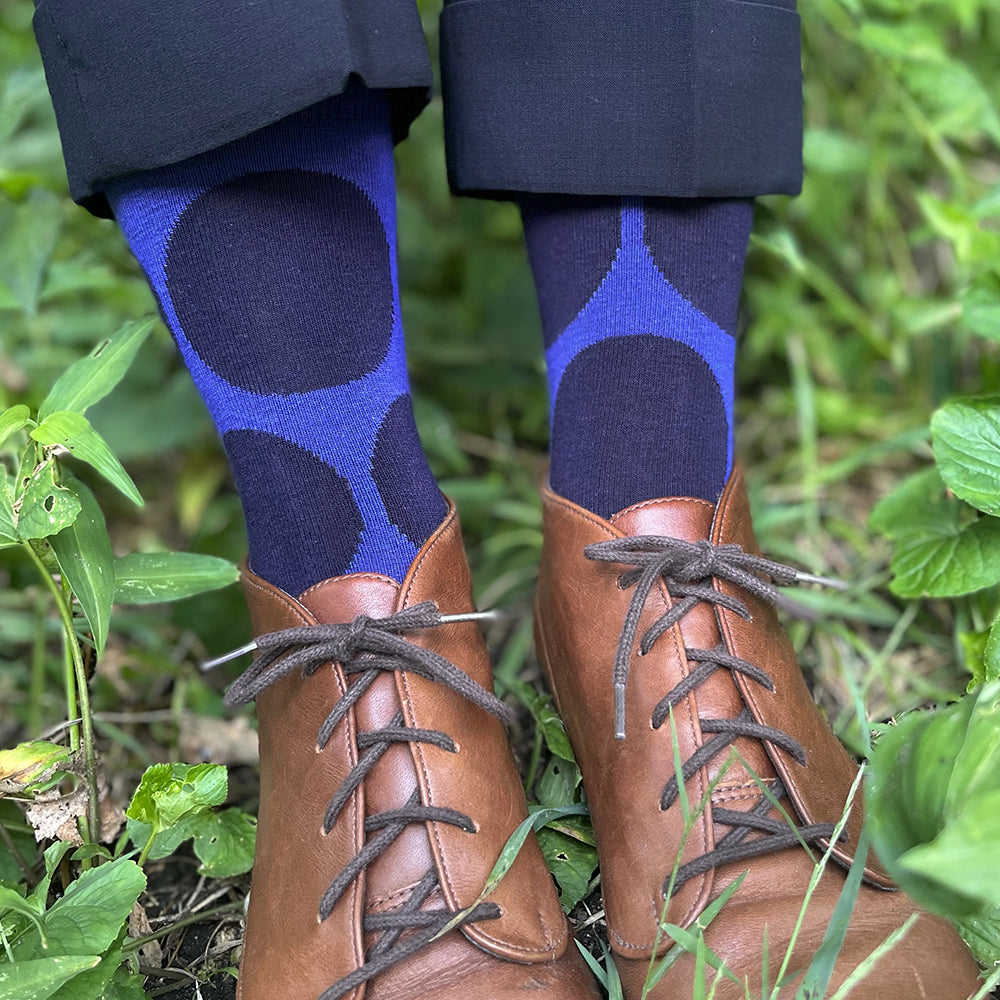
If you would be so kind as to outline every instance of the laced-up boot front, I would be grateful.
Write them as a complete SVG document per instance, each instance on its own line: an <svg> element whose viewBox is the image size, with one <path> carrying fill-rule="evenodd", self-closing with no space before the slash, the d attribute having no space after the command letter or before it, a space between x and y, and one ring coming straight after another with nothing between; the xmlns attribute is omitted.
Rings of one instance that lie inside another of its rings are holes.
<svg viewBox="0 0 1000 1000"><path fill-rule="evenodd" d="M633 505L607 521L548 491L545 496L545 541L536 610L538 651L580 765L595 828L610 942L628 1000L640 1000L653 956L662 956L673 943L661 923L691 927L737 878L744 878L732 897L708 924L705 941L754 997L774 987L793 939L782 993L792 996L826 931L861 832L860 795L795 933L815 863L833 839L858 770L826 725L807 690L791 647L774 614L775 584L795 581L795 571L761 558L754 541L744 483L736 471L717 506L702 500L672 497ZM977 987L977 965L948 922L922 913L899 944L849 995L857 1000L965 1000ZM831 993L874 949L917 911L892 884L871 854L830 988ZM655 1000L691 997L695 960L687 954L671 966L650 995ZM745 990L726 977L714 993L718 1000L743 1000Z"/></svg>
<svg viewBox="0 0 1000 1000"><path fill-rule="evenodd" d="M248 572L245 582L258 649L257 658L226 696L230 705L257 699L260 738L261 794L257 850L238 989L239 1000L443 1000L543 998L547 1000L597 1000L596 987L575 946L536 841L530 837L508 874L484 901L479 897L505 842L527 813L521 783L502 727L509 710L494 697L488 657L472 613L470 581L454 510L416 557L402 585L376 574L360 573L325 580L294 598Z"/></svg>

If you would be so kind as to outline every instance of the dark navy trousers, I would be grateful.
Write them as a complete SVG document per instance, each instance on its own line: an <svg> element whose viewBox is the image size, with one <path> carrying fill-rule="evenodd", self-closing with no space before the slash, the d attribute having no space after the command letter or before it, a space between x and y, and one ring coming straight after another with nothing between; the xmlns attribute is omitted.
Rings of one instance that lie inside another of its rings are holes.
<svg viewBox="0 0 1000 1000"><path fill-rule="evenodd" d="M793 0L445 0L441 18L441 68L449 178L455 193L504 198L523 192L684 197L732 197L797 192L801 182L801 83L798 17ZM102 189L125 175L175 162L232 141L344 90L351 76L391 93L396 137L400 140L429 97L432 74L415 0L37 0L34 24L59 124L72 196L98 215L111 214Z"/></svg>

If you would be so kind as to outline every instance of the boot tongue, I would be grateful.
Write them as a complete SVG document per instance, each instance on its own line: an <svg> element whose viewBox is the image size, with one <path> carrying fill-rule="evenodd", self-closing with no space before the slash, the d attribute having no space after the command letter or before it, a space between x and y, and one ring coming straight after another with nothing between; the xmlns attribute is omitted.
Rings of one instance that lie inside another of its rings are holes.
<svg viewBox="0 0 1000 1000"><path fill-rule="evenodd" d="M610 522L627 536L649 535L678 538L689 542L712 539L717 507L708 501L695 498L666 498L636 504L613 516ZM737 717L746 706L729 670L720 667L695 690L700 719L724 719ZM729 765L713 796L713 804L732 810L748 810L759 800L761 794L750 773L736 760ZM684 645L688 649L711 650L722 642L715 611L709 604L701 602L681 619L679 626ZM758 740L742 737L732 744L759 779L770 781L777 775L764 747ZM741 530L738 537L726 537L724 541L745 542L752 552L755 548L751 531ZM722 752L708 768L710 778L714 778L725 762L727 754ZM721 509L718 520L728 521L727 510ZM689 661L688 673L698 664ZM738 518L741 528L750 522Z"/></svg>
<svg viewBox="0 0 1000 1000"><path fill-rule="evenodd" d="M638 503L611 517L611 523L627 536L655 535L679 538L688 541L710 538L715 506L708 501L690 498L667 498Z"/></svg>
<svg viewBox="0 0 1000 1000"><path fill-rule="evenodd" d="M401 587L394 581L376 574L359 573L325 580L303 593L298 599L321 623L347 623L361 615L376 618L388 617L397 610ZM377 911L401 901L400 892L420 880L434 862L425 827L421 824L408 826L401 834L366 870L366 903L369 910ZM388 748L364 782L365 817L404 807L417 789L417 776L408 744L398 744ZM382 673L354 709L359 734L388 727L402 708L394 674Z"/></svg>
<svg viewBox="0 0 1000 1000"><path fill-rule="evenodd" d="M394 611L400 586L390 579L372 574L352 574L326 580L306 590L298 599L320 623L347 623L362 614L373 618L389 616Z"/></svg>

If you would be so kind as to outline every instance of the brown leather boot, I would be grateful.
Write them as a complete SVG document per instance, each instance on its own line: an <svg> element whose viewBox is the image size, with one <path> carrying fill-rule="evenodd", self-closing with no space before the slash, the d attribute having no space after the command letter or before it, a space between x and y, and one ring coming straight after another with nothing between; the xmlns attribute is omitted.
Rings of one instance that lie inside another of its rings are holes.
<svg viewBox="0 0 1000 1000"><path fill-rule="evenodd" d="M596 833L610 942L628 1000L640 1000L652 954L662 955L673 942L656 931L665 906L666 921L687 928L744 871L744 881L706 930L706 941L756 997L761 995L763 942L766 930L770 958L769 985L772 989L815 867L800 838L820 857L841 815L857 770L816 709L772 608L775 592L767 577L786 583L794 573L758 557L743 479L734 473L717 507L698 499L665 499L636 504L607 521L547 491L545 495L545 540L536 616L538 650L580 765ZM850 995L859 1000L963 1000L976 989L977 965L952 927L945 921L922 913L905 938ZM830 991L916 910L870 856ZM787 969L802 974L822 941L860 833L862 810L857 806L814 893ZM675 775L671 714L692 813L719 772L724 772L681 848L684 820ZM695 962L688 954L670 968L651 997L690 998ZM732 751L768 786L798 828L794 833ZM721 1000L743 998L744 990L723 979L715 996ZM665 903L677 857L672 897ZM779 995L795 996L795 984Z"/></svg>
<svg viewBox="0 0 1000 1000"><path fill-rule="evenodd" d="M440 622L440 617L471 613L470 579L454 509L419 553L402 585L376 574L358 573L322 581L295 599L248 572L244 580L259 650L257 658L226 696L233 705L257 697L260 738L261 794L257 851L238 988L239 1000L406 1000L543 997L553 1000L597 1000L596 986L575 945L536 841L530 837L508 874L486 901L476 902L507 838L527 814L523 791L501 721L509 712L494 696L488 656L475 621Z"/></svg>

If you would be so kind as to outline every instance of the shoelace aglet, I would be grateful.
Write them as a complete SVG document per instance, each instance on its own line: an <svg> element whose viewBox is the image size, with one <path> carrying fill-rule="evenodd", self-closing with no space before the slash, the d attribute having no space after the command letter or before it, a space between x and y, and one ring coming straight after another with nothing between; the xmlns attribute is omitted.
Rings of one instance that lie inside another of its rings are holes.
<svg viewBox="0 0 1000 1000"><path fill-rule="evenodd" d="M499 620L504 616L504 612L499 609L491 609L484 611L478 611L440 616L441 623L456 623L472 621L495 621Z"/></svg>
<svg viewBox="0 0 1000 1000"><path fill-rule="evenodd" d="M253 651L258 647L256 641L252 641L217 657L200 663L199 668L201 672L208 672L221 665Z"/></svg>
<svg viewBox="0 0 1000 1000"><path fill-rule="evenodd" d="M625 740L625 684L622 682L614 682L615 739L621 741Z"/></svg>
<svg viewBox="0 0 1000 1000"><path fill-rule="evenodd" d="M842 591L846 591L850 589L850 583L838 579L821 576L800 571L795 571L795 583L809 583L816 584Z"/></svg>

